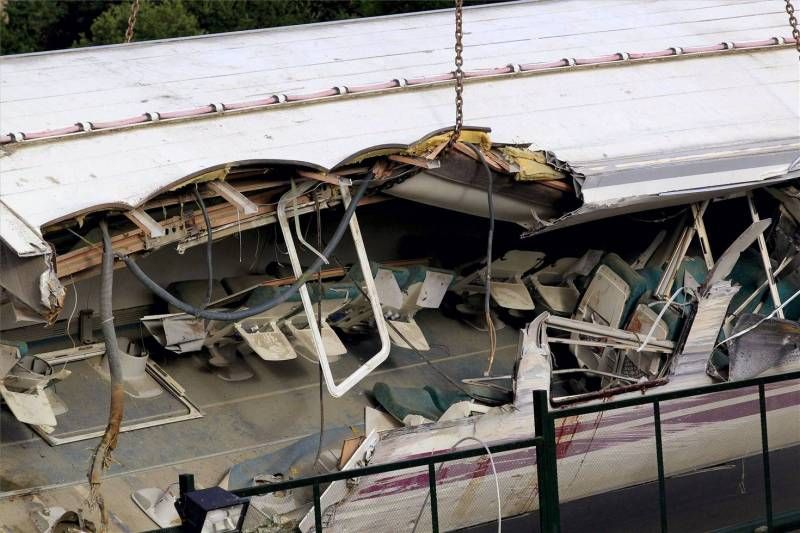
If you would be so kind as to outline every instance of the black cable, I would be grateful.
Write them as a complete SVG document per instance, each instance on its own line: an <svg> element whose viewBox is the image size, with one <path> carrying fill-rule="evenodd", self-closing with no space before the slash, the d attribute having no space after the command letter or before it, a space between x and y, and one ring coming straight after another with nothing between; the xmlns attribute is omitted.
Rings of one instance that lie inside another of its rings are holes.
<svg viewBox="0 0 800 533"><path fill-rule="evenodd" d="M477 147L470 143L463 143L473 151L483 165L488 180L487 195L489 215L489 226L487 238L486 266L484 308L485 318L490 339L490 349L488 366L485 375L489 375L491 371L494 359L496 348L496 334L491 316L490 305L490 298L492 274L491 269L493 253L493 238L495 226L495 216L493 196L493 174L483 154Z"/></svg>
<svg viewBox="0 0 800 533"><path fill-rule="evenodd" d="M487 192L489 215L489 226L487 240L486 265L486 292L484 300L484 312L490 313L490 297L491 275L491 269L493 250L493 238L495 226L495 217L493 197L493 174L483 154L477 147L470 143L463 143L468 147L476 154L485 169L488 181L488 188Z"/></svg>
<svg viewBox="0 0 800 533"><path fill-rule="evenodd" d="M207 234L206 256L208 283L206 299L203 308L207 307L211 303L213 292L213 267L212 262L213 244L212 227L209 215L201 195L200 194L196 183L195 185L194 196L201 210L206 228Z"/></svg>
<svg viewBox="0 0 800 533"><path fill-rule="evenodd" d="M690 208L682 208L674 213L666 215L662 217L654 219L650 219L642 217L638 217L632 214L627 216L636 221L646 223L662 223L676 218L688 212Z"/></svg>
<svg viewBox="0 0 800 533"><path fill-rule="evenodd" d="M232 311L216 311L198 308L175 297L148 276L136 263L130 256L120 256L137 280L166 302L185 312L207 320L236 321L242 320L264 312L285 301L299 290L323 265L323 259L319 256L309 269L304 272L290 287L264 302L254 307ZM344 234L359 202L363 198L374 175L370 172L357 190L345 212L328 244L322 253L322 257L329 257L338 245Z"/></svg>
<svg viewBox="0 0 800 533"><path fill-rule="evenodd" d="M320 417L319 420L319 435L317 451L313 464L316 466L319 461L322 449L325 424L324 401L324 394L323 383L324 379L322 363L318 360L318 384ZM318 191L314 191L315 210L317 230L317 250L323 248L322 239L322 231L321 212L319 202L319 195ZM318 331L322 332L322 304L324 295L324 291L321 272L317 272L317 286L319 294L319 298L317 304L317 325Z"/></svg>

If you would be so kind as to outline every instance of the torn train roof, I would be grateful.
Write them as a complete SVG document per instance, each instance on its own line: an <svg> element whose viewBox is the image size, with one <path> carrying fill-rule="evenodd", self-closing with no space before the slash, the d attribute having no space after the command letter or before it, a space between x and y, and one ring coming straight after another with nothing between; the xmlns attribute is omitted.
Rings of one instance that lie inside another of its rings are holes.
<svg viewBox="0 0 800 533"><path fill-rule="evenodd" d="M138 206L153 195L207 169L243 162L286 161L329 169L374 146L389 145L399 149L452 124L452 90L446 74L451 69L452 11L445 11L2 58L1 132L33 132L93 121L97 123L155 112L174 119L70 135L73 126L57 137L7 143L0 147L1 202L33 230L85 211ZM800 149L800 78L794 49L773 36L788 34L783 11L773 1L652 4L646 1L597 5L592 1L514 3L471 8L465 11L465 68L470 71L514 65L511 73L479 72L465 88L465 123L490 127L494 143L530 143L554 153L584 175L582 194L586 204L609 205L635 194L661 194L782 177ZM739 161L736 172L697 170L721 159ZM234 102L268 100L276 93L278 102L237 110ZM186 119L169 112L198 106L211 110ZM13 226L4 223L0 236L13 247ZM357 96L358 85L384 81ZM401 78L415 86L393 87L391 80ZM667 169L655 176L649 170L652 165ZM575 62L561 58L595 58Z"/></svg>

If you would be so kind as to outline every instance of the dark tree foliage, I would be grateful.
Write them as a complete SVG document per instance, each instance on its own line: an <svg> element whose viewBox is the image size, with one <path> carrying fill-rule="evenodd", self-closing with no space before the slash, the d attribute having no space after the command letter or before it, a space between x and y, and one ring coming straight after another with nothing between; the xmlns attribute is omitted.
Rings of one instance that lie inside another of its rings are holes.
<svg viewBox="0 0 800 533"><path fill-rule="evenodd" d="M138 41L319 22L359 17L376 16L453 7L453 0L140 0L140 9L133 39ZM131 5L131 0L0 0L0 53L9 54L68 48L72 46L119 43L124 41ZM468 3L482 3L492 0L476 0Z"/></svg>

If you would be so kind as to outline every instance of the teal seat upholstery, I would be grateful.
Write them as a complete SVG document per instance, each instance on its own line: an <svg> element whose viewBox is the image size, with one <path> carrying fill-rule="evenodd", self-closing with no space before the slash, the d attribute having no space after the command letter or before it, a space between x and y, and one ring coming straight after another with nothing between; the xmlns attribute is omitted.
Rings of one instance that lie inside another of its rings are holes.
<svg viewBox="0 0 800 533"><path fill-rule="evenodd" d="M393 267L384 265L374 261L370 261L370 268L374 277L377 273L378 269L388 270L392 272L399 286L403 288L408 286L410 274L409 269L402 267ZM354 280L363 281L363 275L359 266L357 265L350 266L350 275Z"/></svg>
<svg viewBox="0 0 800 533"><path fill-rule="evenodd" d="M419 415L433 421L437 420L445 412L438 407L427 390L418 388L395 387L379 381L373 387L372 392L377 402L391 415L401 422L407 415L414 414Z"/></svg>
<svg viewBox="0 0 800 533"><path fill-rule="evenodd" d="M637 271L645 280L648 293L654 293L663 275L663 271L659 268L652 267L647 267Z"/></svg>
<svg viewBox="0 0 800 533"><path fill-rule="evenodd" d="M781 302L785 302L795 294L800 288L800 276L790 277L777 281L778 292ZM800 297L797 297L786 306L783 309L784 314L787 319L796 321L800 321ZM765 299L765 304L759 314L767 315L771 313L775 307L771 298L768 295Z"/></svg>
<svg viewBox="0 0 800 533"><path fill-rule="evenodd" d="M395 418L401 421L410 414L420 415L435 422L454 403L471 399L465 394L456 390L448 390L428 385L422 388L410 388L393 386L379 381L373 387L373 395L380 405Z"/></svg>
<svg viewBox="0 0 800 533"><path fill-rule="evenodd" d="M623 308L622 319L621 323L626 325L633 310L648 288L648 284L647 279L637 272L617 254L609 253L604 256L600 264L605 265L621 278L630 287L630 294Z"/></svg>

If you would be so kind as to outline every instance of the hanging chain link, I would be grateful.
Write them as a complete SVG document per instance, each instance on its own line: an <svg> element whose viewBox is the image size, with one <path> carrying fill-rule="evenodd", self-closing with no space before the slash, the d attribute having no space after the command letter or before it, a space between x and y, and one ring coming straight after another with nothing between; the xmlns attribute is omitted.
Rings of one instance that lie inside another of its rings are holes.
<svg viewBox="0 0 800 533"><path fill-rule="evenodd" d="M798 23L797 19L795 15L795 10L791 0L785 0L786 6L786 11L789 17L789 22L792 28L792 35L795 41L795 44L800 58L800 31L798 28Z"/></svg>
<svg viewBox="0 0 800 533"><path fill-rule="evenodd" d="M463 61L463 0L455 0L455 69L454 73L455 81L455 107L456 113L454 130L444 151L450 150L460 135L463 124L463 88L464 84Z"/></svg>
<svg viewBox="0 0 800 533"><path fill-rule="evenodd" d="M140 5L140 0L133 0L131 6L131 11L129 16L127 29L125 35L125 42L129 43L133 40L134 30Z"/></svg>

